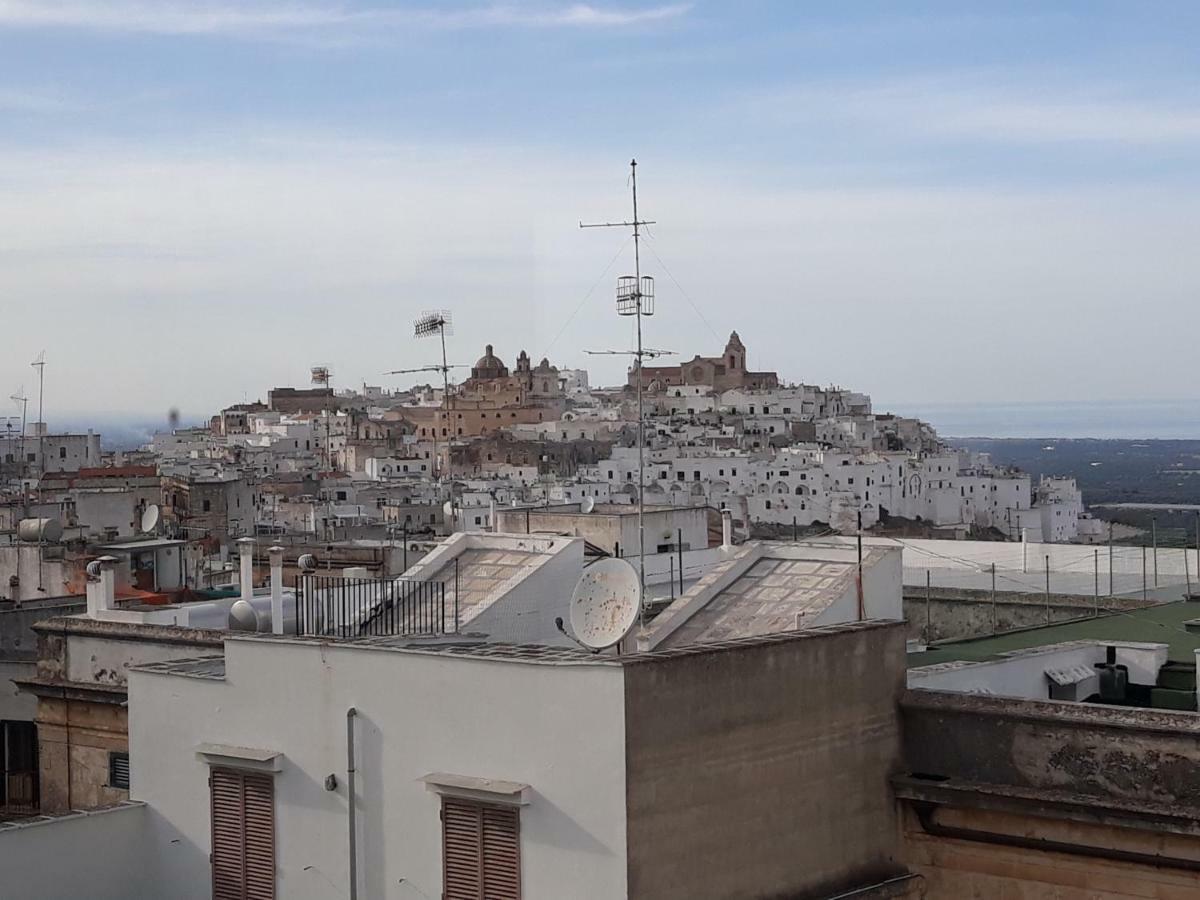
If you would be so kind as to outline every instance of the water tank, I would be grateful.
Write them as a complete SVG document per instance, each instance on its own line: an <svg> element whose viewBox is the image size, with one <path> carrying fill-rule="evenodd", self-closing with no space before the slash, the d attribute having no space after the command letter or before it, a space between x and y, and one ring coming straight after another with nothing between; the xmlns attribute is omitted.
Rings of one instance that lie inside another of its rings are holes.
<svg viewBox="0 0 1200 900"><path fill-rule="evenodd" d="M20 541L31 543L55 543L61 540L63 533L63 526L57 519L47 518L27 518L20 521L18 525L18 537Z"/></svg>
<svg viewBox="0 0 1200 900"><path fill-rule="evenodd" d="M231 606L228 615L228 629L235 631L254 632L258 630L257 615L252 605L244 599L240 599Z"/></svg>

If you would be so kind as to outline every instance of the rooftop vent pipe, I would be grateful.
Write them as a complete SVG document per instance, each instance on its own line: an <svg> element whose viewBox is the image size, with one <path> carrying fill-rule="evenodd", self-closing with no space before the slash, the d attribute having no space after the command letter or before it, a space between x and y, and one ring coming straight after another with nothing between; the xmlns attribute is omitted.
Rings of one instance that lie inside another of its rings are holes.
<svg viewBox="0 0 1200 900"><path fill-rule="evenodd" d="M244 537L237 541L239 555L240 569L239 582L241 599L250 602L253 597L253 555L255 547L254 538Z"/></svg>

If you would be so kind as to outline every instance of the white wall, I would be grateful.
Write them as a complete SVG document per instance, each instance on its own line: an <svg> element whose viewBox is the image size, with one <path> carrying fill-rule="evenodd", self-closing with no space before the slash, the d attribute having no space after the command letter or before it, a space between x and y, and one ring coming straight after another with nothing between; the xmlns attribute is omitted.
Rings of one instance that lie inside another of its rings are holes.
<svg viewBox="0 0 1200 900"><path fill-rule="evenodd" d="M87 898L91 900L137 900L176 895L175 884L166 890L156 876L157 867L155 857L146 853L148 811L139 804L127 804L113 808L47 819L36 819L0 829L0 896L14 900L65 900L69 898ZM168 845L162 848L169 864L174 847Z"/></svg>
<svg viewBox="0 0 1200 900"><path fill-rule="evenodd" d="M522 877L525 897L612 900L626 896L623 674L619 667L601 662L553 665L268 638L233 639L226 643L227 676L221 681L136 671L129 678L132 797L148 802L164 827L140 848L147 857L160 857L175 898L207 898L210 890L207 765L195 752L200 743L217 743L282 752L282 770L276 778L278 897L325 898L348 894L345 712L357 707L358 822L360 897L414 900L441 896L439 801L418 779L436 771L521 782L532 786L531 802L521 812ZM332 772L340 780L336 792L326 792L322 782Z"/></svg>
<svg viewBox="0 0 1200 900"><path fill-rule="evenodd" d="M1107 642L1073 642L1010 652L998 660L974 663L952 663L909 669L907 681L909 688L975 693L1026 699L1049 699L1049 681L1045 673L1049 669L1064 669L1076 666L1091 667L1106 660L1106 646L1115 646L1117 664L1128 666L1129 682L1146 685L1156 684L1158 671L1168 658L1168 644L1111 641Z"/></svg>

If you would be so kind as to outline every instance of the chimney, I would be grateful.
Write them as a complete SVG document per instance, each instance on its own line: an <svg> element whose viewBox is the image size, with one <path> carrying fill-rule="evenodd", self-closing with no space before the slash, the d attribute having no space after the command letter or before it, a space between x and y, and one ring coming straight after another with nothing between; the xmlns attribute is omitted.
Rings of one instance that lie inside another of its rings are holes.
<svg viewBox="0 0 1200 900"><path fill-rule="evenodd" d="M721 509L722 525L722 542L721 549L727 551L732 550L732 511L728 509Z"/></svg>
<svg viewBox="0 0 1200 900"><path fill-rule="evenodd" d="M98 558L88 564L86 592L88 616L99 619L102 613L115 609L115 565L118 561L115 557L106 555Z"/></svg>
<svg viewBox="0 0 1200 900"><path fill-rule="evenodd" d="M276 545L269 548L270 568L270 582L271 620L273 634L284 634L283 591L283 560L284 548Z"/></svg>
<svg viewBox="0 0 1200 900"><path fill-rule="evenodd" d="M255 547L255 539L245 536L237 541L240 560L240 598L250 603L253 596L253 555Z"/></svg>

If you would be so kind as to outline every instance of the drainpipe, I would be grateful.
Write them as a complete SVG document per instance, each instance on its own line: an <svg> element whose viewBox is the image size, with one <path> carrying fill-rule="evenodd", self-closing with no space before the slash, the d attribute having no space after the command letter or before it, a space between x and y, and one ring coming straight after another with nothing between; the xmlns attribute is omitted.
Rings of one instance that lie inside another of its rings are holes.
<svg viewBox="0 0 1200 900"><path fill-rule="evenodd" d="M276 545L269 548L270 570L270 593L272 633L279 634L284 634L283 585L283 547Z"/></svg>
<svg viewBox="0 0 1200 900"><path fill-rule="evenodd" d="M255 547L254 538L244 537L237 541L239 554L240 570L239 582L240 590L240 598L249 603L253 601L253 554Z"/></svg>
<svg viewBox="0 0 1200 900"><path fill-rule="evenodd" d="M346 714L347 742L347 785L348 807L349 865L349 900L357 900L357 856L356 843L355 746L354 722L357 712L354 707L350 707Z"/></svg>

